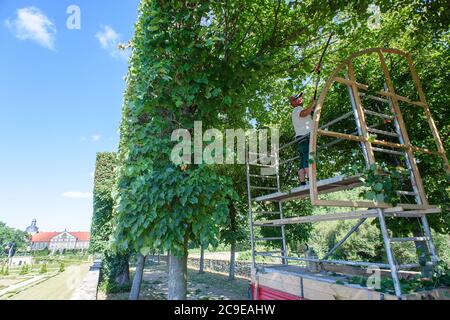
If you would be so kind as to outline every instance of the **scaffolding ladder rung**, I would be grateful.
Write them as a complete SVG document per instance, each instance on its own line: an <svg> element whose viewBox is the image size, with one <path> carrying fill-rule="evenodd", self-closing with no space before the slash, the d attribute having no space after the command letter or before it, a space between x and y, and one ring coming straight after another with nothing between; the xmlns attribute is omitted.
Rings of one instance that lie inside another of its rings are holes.
<svg viewBox="0 0 450 320"><path fill-rule="evenodd" d="M278 251L263 251L259 252L255 251L255 255L261 254L259 255L268 254L282 253L284 252L280 250Z"/></svg>
<svg viewBox="0 0 450 320"><path fill-rule="evenodd" d="M375 151L385 153L399 155L404 156L405 154L406 153L398 151L386 149L376 147L372 147L373 151Z"/></svg>
<svg viewBox="0 0 450 320"><path fill-rule="evenodd" d="M342 120L347 118L352 115L353 115L353 111L350 111L346 113L331 121L320 127L319 129L325 129L334 124Z"/></svg>
<svg viewBox="0 0 450 320"><path fill-rule="evenodd" d="M254 239L255 243L257 241L268 241L283 240L283 238L281 237L265 237L263 238L256 238Z"/></svg>
<svg viewBox="0 0 450 320"><path fill-rule="evenodd" d="M284 255L278 256L262 253L256 253L255 251L255 255L265 256L268 257L288 260L299 261L303 261L320 263L333 264L343 265L358 266L366 266L370 267L372 266L376 268L384 268L389 269L390 265L386 263L382 263L364 262L357 261L335 260L328 260L313 258L306 258L287 256ZM399 270L404 270L408 269L417 268L421 265L417 263L413 263L411 264L402 264L398 265Z"/></svg>
<svg viewBox="0 0 450 320"><path fill-rule="evenodd" d="M408 242L412 241L416 242L417 241L428 241L429 239L429 237L400 237L398 238L391 238L390 241L393 242Z"/></svg>
<svg viewBox="0 0 450 320"><path fill-rule="evenodd" d="M376 129L372 128L368 128L367 130L372 133L376 133L388 136L397 137L399 137L399 134L396 133L383 130Z"/></svg>
<svg viewBox="0 0 450 320"><path fill-rule="evenodd" d="M389 101L390 100L379 97L367 94L363 92L360 92L359 95L361 96L365 96L370 99L385 103L389 103Z"/></svg>
<svg viewBox="0 0 450 320"><path fill-rule="evenodd" d="M269 211L263 211L261 212L252 212L255 214L275 214L279 215L281 213L278 211L273 212Z"/></svg>
<svg viewBox="0 0 450 320"><path fill-rule="evenodd" d="M274 191L272 190L278 191L278 188L274 187L264 187L254 186L250 186L251 189L262 190L270 190Z"/></svg>
<svg viewBox="0 0 450 320"><path fill-rule="evenodd" d="M255 222L252 224L256 227L281 227L284 225L279 225L271 223L269 222L271 221L267 221L267 224L266 221L261 221L259 222Z"/></svg>
<svg viewBox="0 0 450 320"><path fill-rule="evenodd" d="M414 196L418 195L418 193L413 191L403 191L399 190L401 191L397 191L395 192L399 195L403 195Z"/></svg>
<svg viewBox="0 0 450 320"><path fill-rule="evenodd" d="M248 162L249 165L263 167L275 167L275 165L271 164L262 164L255 162Z"/></svg>
<svg viewBox="0 0 450 320"><path fill-rule="evenodd" d="M394 116L390 115L388 115L376 112L369 110L364 109L364 113L365 113L369 115L378 116L378 117L391 120L394 119Z"/></svg>
<svg viewBox="0 0 450 320"><path fill-rule="evenodd" d="M272 175L259 175L251 174L248 176L256 178L267 178L276 179L276 176Z"/></svg>
<svg viewBox="0 0 450 320"><path fill-rule="evenodd" d="M296 156L296 157L291 158L284 161L281 161L279 164L280 166L293 161L300 158L300 156Z"/></svg>

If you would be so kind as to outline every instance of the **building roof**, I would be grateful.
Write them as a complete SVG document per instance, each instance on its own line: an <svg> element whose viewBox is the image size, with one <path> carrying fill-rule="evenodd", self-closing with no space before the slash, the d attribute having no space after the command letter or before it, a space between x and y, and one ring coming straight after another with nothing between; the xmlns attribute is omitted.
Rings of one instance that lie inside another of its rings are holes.
<svg viewBox="0 0 450 320"><path fill-rule="evenodd" d="M61 233L62 232L40 232L33 235L32 236L32 242L48 242L55 236Z"/></svg>
<svg viewBox="0 0 450 320"><path fill-rule="evenodd" d="M90 239L90 232L86 232L79 231L75 232L67 232L69 233L75 237L76 237L78 241L89 241Z"/></svg>
<svg viewBox="0 0 450 320"><path fill-rule="evenodd" d="M62 233L64 233L64 231L62 232L40 232L36 234L32 235L32 242L50 242L52 238ZM78 240L76 241L89 241L90 239L90 232L82 232L76 231L78 232L72 232L68 231L67 233L71 234L73 236Z"/></svg>

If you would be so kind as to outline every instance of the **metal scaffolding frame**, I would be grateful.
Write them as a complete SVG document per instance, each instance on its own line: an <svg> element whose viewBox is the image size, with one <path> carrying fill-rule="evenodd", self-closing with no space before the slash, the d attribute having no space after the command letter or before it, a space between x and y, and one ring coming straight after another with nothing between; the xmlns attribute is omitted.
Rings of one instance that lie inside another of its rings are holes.
<svg viewBox="0 0 450 320"><path fill-rule="evenodd" d="M438 132L431 115L411 58L409 54L395 49L373 48L353 54L334 71L326 83L322 91L314 114L310 140L310 154L314 155L322 146L317 145L318 135L332 137L338 140L325 145L330 146L344 140L359 141L367 167L376 162L375 152L387 153L393 156L405 156L405 167L410 171L410 179L413 191L398 190L399 195L414 196L415 204L400 204L394 207L386 203L365 201L320 200L318 195L357 187L363 184L355 177L339 177L318 181L316 175L316 161L309 164L310 185L295 188L288 192L282 192L279 171L280 166L296 160L298 156L280 162L280 151L299 142L298 138L282 146L274 152L275 165L258 164L258 161L249 161L247 156L246 166L250 228L251 233L252 267L253 272L259 271L255 256L262 256L280 259L282 264L288 265L288 261L299 261L356 266L377 267L390 269L396 295L401 300L402 294L398 275L398 271L420 267L420 264L398 264L395 259L391 244L395 242L425 242L431 257L429 264L434 265L438 260L426 215L440 212L440 208L429 205L415 158L414 151L441 156L446 171L449 171L448 161ZM358 219L357 223L348 232L322 259L293 257L288 255L286 243L285 225L347 219ZM378 219L387 257L388 263L376 263L334 260L327 259L369 218ZM411 144L399 105L399 100L424 110L436 143L437 151L416 147ZM421 101L413 101L396 93L384 57L386 53L399 55L407 59L408 65ZM369 54L377 54L385 81L385 88L374 95L359 91L369 89L369 85L362 84L357 82L352 62L354 58ZM324 125L319 126L320 114L328 91L334 82L347 86L352 110ZM283 202L310 197L313 206L322 206L367 208L367 209L326 215L289 218L283 217ZM390 237L386 224L385 217L417 217L423 232L422 236L398 238ZM393 120L396 132L380 130L366 123L366 114L384 119ZM351 134L329 131L329 127L353 115L357 130ZM361 101L361 96L388 105L391 115L365 109ZM280 229L280 237L255 238L255 228L271 227ZM255 242L280 241L280 251L257 252ZM278 204L278 211L253 212L253 203L270 202ZM274 175L255 175L250 168L254 165L274 168ZM263 187L252 186L252 178L276 180L276 186ZM399 143L371 139L371 133L398 139ZM254 197L251 191L256 189L276 192ZM255 215L274 216L279 219L258 221ZM347 74L345 78L337 77L338 73L343 71ZM257 154L257 156L267 157L267 155Z"/></svg>

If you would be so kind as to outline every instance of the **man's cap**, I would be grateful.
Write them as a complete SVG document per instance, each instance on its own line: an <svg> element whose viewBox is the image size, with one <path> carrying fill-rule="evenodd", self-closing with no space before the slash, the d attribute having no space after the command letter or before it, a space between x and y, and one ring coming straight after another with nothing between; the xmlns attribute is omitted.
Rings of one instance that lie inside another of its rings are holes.
<svg viewBox="0 0 450 320"><path fill-rule="evenodd" d="M291 99L292 97L295 101L296 100L302 96L303 94L303 92L296 94L291 96Z"/></svg>

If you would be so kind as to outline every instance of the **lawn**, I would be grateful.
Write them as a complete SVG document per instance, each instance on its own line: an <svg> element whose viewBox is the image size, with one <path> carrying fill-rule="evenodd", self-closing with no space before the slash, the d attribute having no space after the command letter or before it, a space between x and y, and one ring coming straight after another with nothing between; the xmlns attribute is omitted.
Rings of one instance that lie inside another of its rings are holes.
<svg viewBox="0 0 450 320"><path fill-rule="evenodd" d="M65 300L69 299L74 291L81 283L89 268L89 263L83 263L81 264L71 265L67 267L65 271L49 277L48 279L35 285L30 286L20 290L16 293L8 293L6 297L9 300Z"/></svg>

